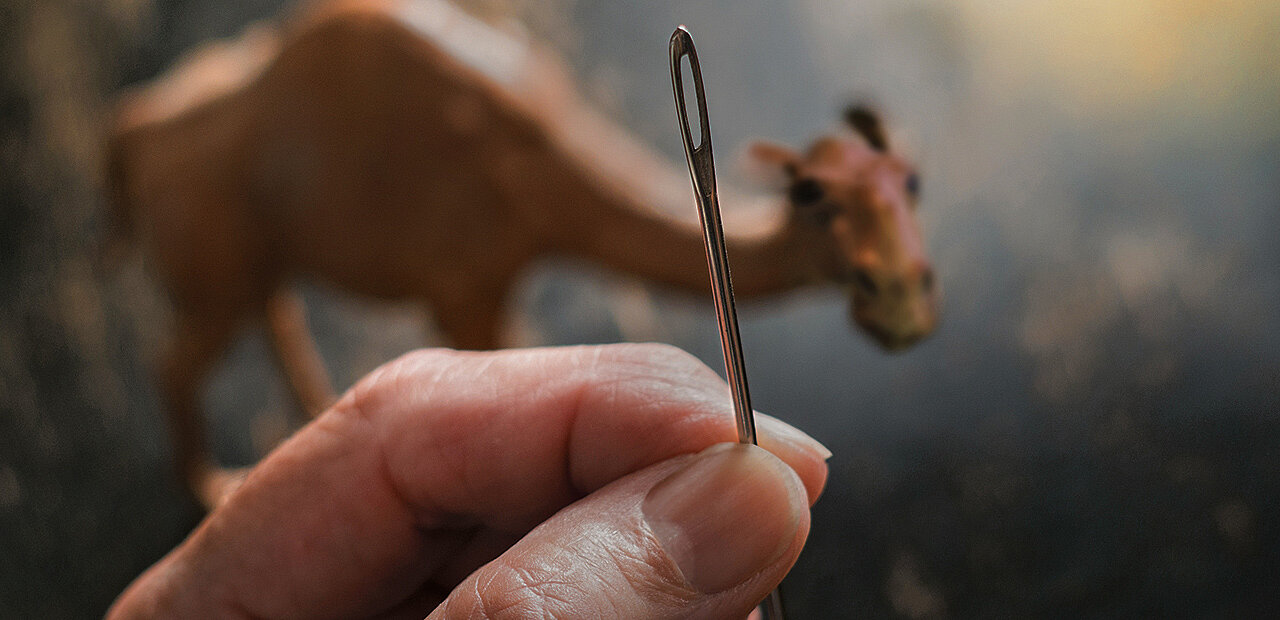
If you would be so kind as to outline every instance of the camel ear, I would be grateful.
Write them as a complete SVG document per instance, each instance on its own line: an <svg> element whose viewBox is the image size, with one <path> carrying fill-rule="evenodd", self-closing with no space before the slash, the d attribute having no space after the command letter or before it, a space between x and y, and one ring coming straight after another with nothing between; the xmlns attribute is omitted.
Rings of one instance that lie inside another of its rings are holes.
<svg viewBox="0 0 1280 620"><path fill-rule="evenodd" d="M749 144L743 160L743 166L748 176L759 180L765 185L776 188L787 187L794 180L799 164L799 155L789 147L769 141L756 141Z"/></svg>
<svg viewBox="0 0 1280 620"><path fill-rule="evenodd" d="M885 152L888 148L888 141L879 115L869 106L855 104L847 108L844 113L844 119L852 128L864 138L870 147L876 151Z"/></svg>

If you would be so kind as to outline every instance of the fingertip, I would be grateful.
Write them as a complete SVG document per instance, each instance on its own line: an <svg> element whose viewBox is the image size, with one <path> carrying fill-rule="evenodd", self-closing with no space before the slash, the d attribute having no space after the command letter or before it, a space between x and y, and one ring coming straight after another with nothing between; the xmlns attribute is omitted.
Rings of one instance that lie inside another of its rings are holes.
<svg viewBox="0 0 1280 620"><path fill-rule="evenodd" d="M739 444L719 444L702 451L681 468L654 486L644 500L643 507L646 523L690 584L703 594L721 592L742 582L780 560L796 546L797 535L807 534L808 516L806 490L795 471L772 454L755 446Z"/></svg>
<svg viewBox="0 0 1280 620"><path fill-rule="evenodd" d="M799 477L807 496L809 505L815 503L823 491L829 471L826 461L832 456L832 452L817 440L793 426L765 414L756 413L756 425L759 444L787 464Z"/></svg>
<svg viewBox="0 0 1280 620"><path fill-rule="evenodd" d="M626 617L671 618L704 617L744 618L783 578L798 557L810 529L805 486L793 468L759 446L724 443L695 454L679 456L618 480L554 515L500 557L469 576L430 618L460 617L478 609L516 610L520 617Z"/></svg>

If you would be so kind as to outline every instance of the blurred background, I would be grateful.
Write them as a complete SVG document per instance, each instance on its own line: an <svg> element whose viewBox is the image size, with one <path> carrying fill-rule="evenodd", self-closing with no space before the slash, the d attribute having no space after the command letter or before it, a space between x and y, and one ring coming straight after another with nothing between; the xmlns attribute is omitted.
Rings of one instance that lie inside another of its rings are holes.
<svg viewBox="0 0 1280 620"><path fill-rule="evenodd" d="M945 294L942 323L933 338L903 354L885 355L852 328L839 290L815 290L741 308L742 330L755 406L809 431L833 449L832 477L816 512L809 546L785 586L793 617L1261 617L1280 598L1280 121L1280 3L1256 1L1082 0L1062 3L712 0L653 2L490 0L476 10L514 19L570 60L585 95L679 165L682 156L671 101L665 42L675 24L686 23L698 39L723 177L734 184L728 157L750 137L764 136L799 145L837 123L837 112L853 95L880 103L896 145L921 163L924 193L920 217ZM97 246L104 220L99 140L113 92L155 75L185 49L281 12L279 0L8 0L0 9L0 617L98 616L130 580L184 537L200 516L172 478L166 434L149 368L168 327L165 299L137 258L108 273L97 264ZM660 339L685 348L721 369L711 301L678 295L581 264L550 261L522 283L510 332L521 345ZM248 464L290 430L291 403L260 332L249 331L221 364L205 396L220 457L229 464ZM400 352L441 341L416 308L381 305L304 282L313 330L339 389Z"/></svg>

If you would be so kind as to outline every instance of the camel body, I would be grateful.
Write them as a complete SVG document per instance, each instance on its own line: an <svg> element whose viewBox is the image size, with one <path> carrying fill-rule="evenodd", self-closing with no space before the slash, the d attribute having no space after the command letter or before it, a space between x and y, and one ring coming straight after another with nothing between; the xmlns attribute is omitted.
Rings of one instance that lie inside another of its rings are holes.
<svg viewBox="0 0 1280 620"><path fill-rule="evenodd" d="M237 40L199 50L155 83L123 97L107 153L117 219L144 253L173 302L177 331L162 361L161 380L183 474L202 497L217 495L206 487L210 477L196 392L204 376L241 324L264 317L290 386L305 409L314 414L331 400L331 391L288 283L296 277L314 277L355 293L386 299L413 299L429 309L453 346L481 349L498 347L508 291L530 263L547 254L576 257L678 289L708 291L701 234L691 222L672 219L658 206L693 204L687 178L581 101L560 61L517 35L491 28L439 0L342 0L305 12L279 32L258 26ZM865 249L865 231L843 242L822 225L814 226L792 205L767 229L728 238L737 295L747 299L825 280L846 283L858 255L919 274L928 269L920 250L914 218L888 226L897 237L875 241L890 254ZM856 139L831 140L825 162L829 175L854 168L890 157ZM865 187L833 201L893 202ZM784 167L796 178L803 160L784 153ZM899 165L889 175L901 186Z"/></svg>

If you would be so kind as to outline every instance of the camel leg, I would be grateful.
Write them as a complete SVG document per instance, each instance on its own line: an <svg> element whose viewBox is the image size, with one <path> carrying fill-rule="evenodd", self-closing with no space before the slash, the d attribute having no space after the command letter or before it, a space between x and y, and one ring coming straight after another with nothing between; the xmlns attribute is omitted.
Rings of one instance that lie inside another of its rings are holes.
<svg viewBox="0 0 1280 620"><path fill-rule="evenodd" d="M460 302L435 305L435 315L440 328L449 338L453 347L464 350L492 350L500 347L500 335L503 315L501 302L495 299L481 298L473 298L464 303Z"/></svg>
<svg viewBox="0 0 1280 620"><path fill-rule="evenodd" d="M282 288L278 290L266 301L265 314L274 354L283 371L290 390L308 418L314 418L334 402L335 398L331 382L308 328L303 301L296 293Z"/></svg>
<svg viewBox="0 0 1280 620"><path fill-rule="evenodd" d="M236 321L228 316L199 315L180 311L177 316L177 328L161 360L160 381L178 474L188 490L207 508L212 508L225 493L235 486L236 476L215 466L209 450L205 430L205 420L200 407L199 397L204 378L230 340Z"/></svg>

